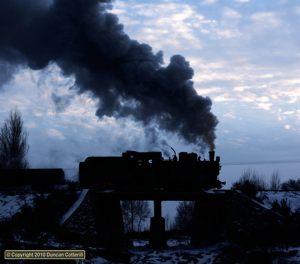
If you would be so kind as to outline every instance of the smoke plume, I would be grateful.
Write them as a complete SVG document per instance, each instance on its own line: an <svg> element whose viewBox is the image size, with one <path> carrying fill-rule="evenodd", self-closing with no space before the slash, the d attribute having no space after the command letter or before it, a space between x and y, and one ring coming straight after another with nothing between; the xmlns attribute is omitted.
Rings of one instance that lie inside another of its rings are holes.
<svg viewBox="0 0 300 264"><path fill-rule="evenodd" d="M192 79L194 72L182 55L172 55L169 66L163 67L163 51L154 54L151 47L131 39L123 32L123 25L118 23L117 16L106 11L110 6L110 1L88 0L25 0L0 0L0 77L1 85L9 81L20 67L29 67L34 70L41 70L51 63L56 63L66 77L72 75L76 78L75 85L79 94L90 90L100 101L96 114L100 119L104 116L119 118L130 117L139 122L146 128L154 123L159 130L176 134L186 142L202 146L203 142L209 149L214 149L215 129L218 122L217 118L210 112L212 103L209 97L200 97L193 87ZM64 105L60 99L54 95L52 99L60 103L63 110Z"/></svg>

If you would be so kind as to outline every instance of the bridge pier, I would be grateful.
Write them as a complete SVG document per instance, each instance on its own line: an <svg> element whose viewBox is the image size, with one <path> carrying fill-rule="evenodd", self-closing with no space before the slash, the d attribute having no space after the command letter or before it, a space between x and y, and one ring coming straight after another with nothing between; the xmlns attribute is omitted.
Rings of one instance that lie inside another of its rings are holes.
<svg viewBox="0 0 300 264"><path fill-rule="evenodd" d="M99 236L99 240L107 246L115 246L122 243L124 236L124 229L122 211L120 203L120 200L116 199L107 199L100 197L94 190L93 195L93 207L95 223L95 227L97 232Z"/></svg>
<svg viewBox="0 0 300 264"><path fill-rule="evenodd" d="M165 248L167 247L165 229L165 220L161 215L161 200L156 199L155 201L154 199L154 217L151 218L150 223L150 230L149 247L152 248Z"/></svg>

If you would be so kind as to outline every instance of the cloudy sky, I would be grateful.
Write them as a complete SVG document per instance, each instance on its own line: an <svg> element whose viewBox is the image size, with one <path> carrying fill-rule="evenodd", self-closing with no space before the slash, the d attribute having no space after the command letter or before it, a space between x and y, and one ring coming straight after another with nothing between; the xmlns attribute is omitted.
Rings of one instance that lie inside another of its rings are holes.
<svg viewBox="0 0 300 264"><path fill-rule="evenodd" d="M159 67L167 67L173 55L181 54L194 70L192 77L193 86L199 95L212 102L211 111L217 118L219 122L216 127L215 151L223 163L254 161L300 160L300 108L299 104L300 90L300 39L299 34L300 2L289 0L200 0L180 1L172 0L130 1L113 1L112 9L106 11L117 15L120 23L124 25L123 31L133 40L151 45L154 55L163 50L163 64ZM76 88L76 75L61 70L63 66L54 59L35 67L30 64L28 58L19 63L6 63L4 48L10 40L6 43L0 43L0 60L2 58L0 78L3 82L0 92L0 120L4 119L13 107L18 106L22 113L24 122L29 134L30 149L28 158L32 168L49 167L78 168L78 162L84 161L87 156L118 155L127 150L147 151L151 150L158 151L164 150L165 156L172 153L166 145L172 146L176 151L200 152L201 143L193 144L177 133L162 129L162 126L145 127L136 115L116 116L108 114L104 110L96 115L101 99L101 93L97 98L91 91ZM44 1L47 8L51 8L52 1ZM30 44L20 50L32 49ZM8 20L0 20L0 24L7 23ZM41 43L41 54L45 52ZM6 72L10 72L10 77L5 76ZM149 98L153 98L149 89ZM65 31L68 35L68 27Z"/></svg>

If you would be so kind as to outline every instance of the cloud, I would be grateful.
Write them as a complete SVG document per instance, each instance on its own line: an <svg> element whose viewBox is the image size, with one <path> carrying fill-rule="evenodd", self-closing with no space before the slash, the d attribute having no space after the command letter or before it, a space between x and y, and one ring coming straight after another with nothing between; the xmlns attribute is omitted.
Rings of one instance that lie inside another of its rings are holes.
<svg viewBox="0 0 300 264"><path fill-rule="evenodd" d="M292 127L289 125L285 125L284 128L288 130Z"/></svg>
<svg viewBox="0 0 300 264"><path fill-rule="evenodd" d="M226 93L218 96L216 96L212 99L216 102L222 102L231 101L235 101L235 97L234 99L231 94Z"/></svg>
<svg viewBox="0 0 300 264"><path fill-rule="evenodd" d="M169 3L171 4L145 4L133 5L131 11L138 15L134 17L140 21L139 26L135 32L137 35L143 34L145 40L151 44L154 48L159 49L166 47L167 49L174 48L186 49L193 48L201 49L202 45L201 41L194 30L194 28L199 27L203 24L212 22L208 21L205 21L203 16L197 13L192 6L185 4ZM166 33L168 33L168 38L166 38ZM122 21L122 16L120 16L120 20Z"/></svg>
<svg viewBox="0 0 300 264"><path fill-rule="evenodd" d="M117 14L121 14L126 13L126 11L121 9L114 9L111 13Z"/></svg>
<svg viewBox="0 0 300 264"><path fill-rule="evenodd" d="M221 29L216 31L217 35L217 37L220 39L224 39L222 38L227 39L238 38L242 35L241 34L238 29L227 29L223 30Z"/></svg>
<svg viewBox="0 0 300 264"><path fill-rule="evenodd" d="M274 12L258 12L256 13L255 13L251 16L252 20L259 24L259 27L255 29L258 30L266 29L272 27L277 27L282 24L282 20L278 18L278 15Z"/></svg>
<svg viewBox="0 0 300 264"><path fill-rule="evenodd" d="M278 114L277 116L280 121L283 120L287 119L286 118L286 116L280 115Z"/></svg>
<svg viewBox="0 0 300 264"><path fill-rule="evenodd" d="M34 122L29 122L25 124L26 127L33 128L37 127L37 124Z"/></svg>
<svg viewBox="0 0 300 264"><path fill-rule="evenodd" d="M240 101L245 102L255 102L256 100L256 96L257 98L256 94L249 92L240 92L242 93L238 93L236 94Z"/></svg>
<svg viewBox="0 0 300 264"><path fill-rule="evenodd" d="M228 62L222 61L218 61L214 62L210 62L198 64L197 67L201 69L221 69L226 67L226 63Z"/></svg>
<svg viewBox="0 0 300 264"><path fill-rule="evenodd" d="M85 128L91 130L96 130L96 127L89 124L93 122L91 122L85 123L87 122L74 121L66 119L64 119L62 120L64 124L73 125L77 126L75 127L79 126L83 128ZM103 126L107 125L108 124L103 124Z"/></svg>
<svg viewBox="0 0 300 264"><path fill-rule="evenodd" d="M47 135L51 137L57 138L61 140L64 140L65 138L62 133L54 129L48 129L46 132Z"/></svg>
<svg viewBox="0 0 300 264"><path fill-rule="evenodd" d="M294 111L285 111L287 112L283 112L283 114L284 114L290 115L296 112Z"/></svg>
<svg viewBox="0 0 300 264"><path fill-rule="evenodd" d="M263 102L269 102L270 101L269 97L265 96L263 96L259 98L256 98L257 101L265 103Z"/></svg>
<svg viewBox="0 0 300 264"><path fill-rule="evenodd" d="M294 6L293 9L294 14L299 15L300 15L300 6Z"/></svg>
<svg viewBox="0 0 300 264"><path fill-rule="evenodd" d="M203 5L210 5L215 3L217 1L215 0L204 0L200 3Z"/></svg>
<svg viewBox="0 0 300 264"><path fill-rule="evenodd" d="M247 89L250 89L252 87L248 86L237 86L233 88L233 91L237 91L242 92Z"/></svg>
<svg viewBox="0 0 300 264"><path fill-rule="evenodd" d="M207 95L207 94L220 92L223 89L220 87L211 87L209 88L200 88L196 89L198 93L198 94L203 95Z"/></svg>
<svg viewBox="0 0 300 264"><path fill-rule="evenodd" d="M224 7L223 12L223 17L225 17L227 19L237 19L241 17L241 15L236 11L227 7Z"/></svg>
<svg viewBox="0 0 300 264"><path fill-rule="evenodd" d="M287 103L292 104L297 102L298 100L298 98L296 97L291 97L291 100L287 101Z"/></svg>
<svg viewBox="0 0 300 264"><path fill-rule="evenodd" d="M267 111L269 111L271 108L272 104L270 102L269 104L263 103L258 103L257 106L259 109L263 109Z"/></svg>
<svg viewBox="0 0 300 264"><path fill-rule="evenodd" d="M213 101L212 110L218 109L218 115L228 123L232 122L232 127L227 126L217 130L224 138L228 135L225 131L236 131L239 127L239 117L243 117L255 111L257 126L262 127L266 124L265 120L276 120L278 127L284 127L283 121L295 126L300 127L300 116L296 114L298 107L297 103L300 96L300 71L298 65L299 54L296 34L298 26L295 3L290 3L277 9L278 5L264 4L263 8L254 1L205 1L210 6L196 5L204 1L186 1L189 5L179 1L169 1L168 5L160 5L161 1L155 3L143 4L139 1L114 1L114 10L108 12L118 13L119 21L125 25L124 31L141 43L150 43L154 50L165 49L164 58L169 58L172 53L183 53L196 73L193 77L197 93L201 95L209 95ZM38 129L41 125L44 132L48 129L57 129L68 141L70 132L77 130L76 137L84 131L83 140L89 138L92 142L102 132L107 131L107 139L118 132L125 134L123 126L115 123L122 123L121 119L103 119L98 122L93 110L101 104L100 100L93 100L85 93L76 96L59 116L55 115L55 108L51 100L51 93L62 97L69 87L65 87L63 80L67 78L62 75L62 79L57 78L60 70L42 74L36 70L22 74L23 70L22 66L14 78L9 80L0 103L4 110L10 108L14 104L22 105L27 123L33 125L32 130ZM11 83L22 87L18 90L12 90ZM277 134L280 138L285 139L285 134ZM230 112L234 104L236 107L234 113ZM34 87L30 93L26 86ZM238 115L238 117L232 118L229 114ZM133 129L141 127L131 124ZM291 28L295 28L294 32L290 32ZM48 124L44 124L45 120L49 120ZM130 133L129 124L126 129ZM287 133L291 130L282 129ZM141 8L135 8L137 3ZM278 107L284 110L279 112ZM33 98L32 93L37 93ZM222 144L222 138L218 143ZM9 91L14 91L14 95ZM14 96L19 93L19 97ZM56 91L55 86L59 87Z"/></svg>
<svg viewBox="0 0 300 264"><path fill-rule="evenodd" d="M236 118L234 111L230 110L230 112L225 114L224 117L225 117L234 118L232 119Z"/></svg>

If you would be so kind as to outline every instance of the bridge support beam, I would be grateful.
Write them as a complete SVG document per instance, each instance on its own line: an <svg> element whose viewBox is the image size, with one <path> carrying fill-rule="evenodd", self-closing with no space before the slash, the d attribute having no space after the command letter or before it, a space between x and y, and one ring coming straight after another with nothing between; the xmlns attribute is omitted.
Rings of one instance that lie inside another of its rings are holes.
<svg viewBox="0 0 300 264"><path fill-rule="evenodd" d="M150 232L149 247L152 248L165 248L167 247L165 229L165 220L161 215L161 200L154 200L154 217L151 218L150 227Z"/></svg>
<svg viewBox="0 0 300 264"><path fill-rule="evenodd" d="M94 192L93 202L93 206L95 223L95 227L97 232L99 236L99 242L109 247L111 246L113 247L117 245L121 245L123 243L124 235L124 229L122 212L120 202L120 200L112 199L114 200L109 200L104 199L95 193Z"/></svg>
<svg viewBox="0 0 300 264"><path fill-rule="evenodd" d="M162 215L162 213L161 200L154 200L154 217L161 217Z"/></svg>

